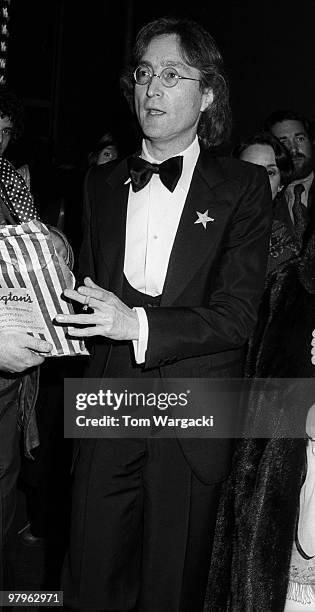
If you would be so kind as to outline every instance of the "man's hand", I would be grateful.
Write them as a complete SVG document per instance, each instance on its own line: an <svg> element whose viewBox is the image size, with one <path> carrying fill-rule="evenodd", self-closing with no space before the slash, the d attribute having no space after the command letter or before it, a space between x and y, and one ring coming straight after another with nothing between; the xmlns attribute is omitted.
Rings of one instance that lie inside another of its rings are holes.
<svg viewBox="0 0 315 612"><path fill-rule="evenodd" d="M33 337L26 333L13 330L5 330L0 332L0 371L14 373L22 372L31 367L39 365L44 361L44 357L38 353L50 353L52 349L51 343Z"/></svg>
<svg viewBox="0 0 315 612"><path fill-rule="evenodd" d="M89 278L84 278L85 285L75 290L66 289L63 295L82 304L87 304L93 311L93 313L87 313L68 315L57 315L54 321L64 324L85 326L80 328L68 328L68 334L77 337L103 336L115 340L138 340L139 336L139 324L137 314L112 293L103 289L97 285Z"/></svg>

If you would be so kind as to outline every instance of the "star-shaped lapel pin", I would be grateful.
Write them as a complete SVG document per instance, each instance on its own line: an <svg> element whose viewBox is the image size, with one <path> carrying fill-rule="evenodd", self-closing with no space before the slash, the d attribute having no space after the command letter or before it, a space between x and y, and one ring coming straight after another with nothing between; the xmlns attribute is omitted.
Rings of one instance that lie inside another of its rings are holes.
<svg viewBox="0 0 315 612"><path fill-rule="evenodd" d="M214 218L209 217L208 214L208 210L207 210L203 213L196 211L198 218L194 223L194 224L198 224L201 223L206 230L207 223L210 221L213 222L214 220Z"/></svg>

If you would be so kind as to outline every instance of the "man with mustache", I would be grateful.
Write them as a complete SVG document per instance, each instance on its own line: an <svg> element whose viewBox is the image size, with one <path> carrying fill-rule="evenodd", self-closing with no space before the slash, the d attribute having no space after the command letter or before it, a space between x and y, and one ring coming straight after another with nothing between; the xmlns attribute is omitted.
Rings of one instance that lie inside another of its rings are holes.
<svg viewBox="0 0 315 612"><path fill-rule="evenodd" d="M276 110L265 120L264 128L278 138L286 147L289 151L292 157L294 169L291 182L286 189L285 194L285 198L287 205L287 210L277 211L277 215L280 215L290 231L294 233L300 245L307 225L312 214L313 214L315 195L314 166L311 123L307 118L291 110Z"/></svg>

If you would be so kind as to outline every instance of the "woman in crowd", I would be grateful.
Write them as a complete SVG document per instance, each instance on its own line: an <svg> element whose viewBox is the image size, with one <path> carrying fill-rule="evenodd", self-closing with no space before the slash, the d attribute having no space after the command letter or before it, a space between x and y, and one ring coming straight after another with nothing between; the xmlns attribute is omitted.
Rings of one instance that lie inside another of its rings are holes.
<svg viewBox="0 0 315 612"><path fill-rule="evenodd" d="M247 377L256 378L249 385L246 437L238 442L231 474L224 491L218 516L216 537L205 608L206 612L291 612L301 610L307 612L315 610L315 492L314 415L313 407L315 394L311 379L315 377L315 367L311 359L311 346L315 323L315 211L311 209L309 224L305 233L302 251L282 259L280 264L271 268L258 315L258 322L249 347L246 369ZM253 162L253 153L259 150L250 144L239 155ZM291 379L282 381L274 379Z"/></svg>
<svg viewBox="0 0 315 612"><path fill-rule="evenodd" d="M233 150L233 157L255 164L265 166L269 177L273 202L282 192L284 187L290 182L292 171L292 163L290 155L282 143L270 133L264 132L260 132L239 143Z"/></svg>
<svg viewBox="0 0 315 612"><path fill-rule="evenodd" d="M293 170L293 166L290 154L282 143L274 136L270 133L266 132L260 132L242 141L233 149L233 156L244 161L264 166L269 176L270 184L274 206L274 213L270 244L268 267L269 272L286 260L299 253L299 244L294 233L294 229L290 227L287 222L287 204L283 194L286 187L290 182Z"/></svg>

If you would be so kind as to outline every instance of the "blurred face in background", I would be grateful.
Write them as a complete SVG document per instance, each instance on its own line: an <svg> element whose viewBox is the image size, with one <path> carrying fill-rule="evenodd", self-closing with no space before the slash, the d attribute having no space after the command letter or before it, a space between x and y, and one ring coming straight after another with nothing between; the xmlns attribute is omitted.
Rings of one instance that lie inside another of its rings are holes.
<svg viewBox="0 0 315 612"><path fill-rule="evenodd" d="M101 165L117 159L118 155L118 153L117 148L113 145L108 145L98 152L96 159L96 163L97 165Z"/></svg>
<svg viewBox="0 0 315 612"><path fill-rule="evenodd" d="M282 188L280 171L277 165L273 148L267 144L251 144L239 155L241 160L262 166L266 168L269 178L273 201Z"/></svg>
<svg viewBox="0 0 315 612"><path fill-rule="evenodd" d="M307 177L313 169L313 154L311 141L302 123L296 120L284 120L273 125L271 129L272 133L280 140L289 151L291 155L294 167L294 173L292 180L302 179Z"/></svg>
<svg viewBox="0 0 315 612"><path fill-rule="evenodd" d="M12 134L13 128L13 124L11 120L6 116L2 116L0 113L0 155L1 157L4 153L10 141Z"/></svg>

